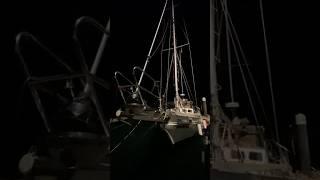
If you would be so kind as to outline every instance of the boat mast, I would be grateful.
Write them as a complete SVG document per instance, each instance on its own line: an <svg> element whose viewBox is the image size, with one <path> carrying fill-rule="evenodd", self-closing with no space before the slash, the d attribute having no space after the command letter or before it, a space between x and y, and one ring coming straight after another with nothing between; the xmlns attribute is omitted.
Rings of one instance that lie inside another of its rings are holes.
<svg viewBox="0 0 320 180"><path fill-rule="evenodd" d="M174 9L174 5L173 0L172 1L172 17L173 33L173 42L174 58L174 72L175 88L175 97L176 95L175 106L177 107L179 103L180 95L179 97L178 86L178 77L177 60L177 55L176 44L175 27Z"/></svg>
<svg viewBox="0 0 320 180"><path fill-rule="evenodd" d="M210 101L212 112L211 111L212 114L215 118L218 114L219 102L218 98L217 81L216 65L215 56L215 15L214 10L215 12L215 7L214 0L210 0L210 89L211 103Z"/></svg>

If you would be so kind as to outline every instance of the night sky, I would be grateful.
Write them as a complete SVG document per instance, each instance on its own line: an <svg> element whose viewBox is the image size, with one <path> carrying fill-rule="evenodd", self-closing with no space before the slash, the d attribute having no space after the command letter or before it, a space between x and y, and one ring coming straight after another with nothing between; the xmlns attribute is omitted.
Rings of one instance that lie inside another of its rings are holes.
<svg viewBox="0 0 320 180"><path fill-rule="evenodd" d="M2 166L1 171L6 177L16 173L16 164L21 156L43 131L43 125L35 110L34 116L20 117L18 106L20 100L19 96L24 78L20 64L14 50L14 40L17 33L23 31L28 31L34 35L57 54L68 62L73 62L74 55L72 40L72 32L75 20L82 16L91 16L105 26L107 18L111 16L111 30L112 36L109 49L104 61L99 68L99 76L112 83L112 76L114 71L131 72L131 68L136 65L142 66L146 57L160 16L164 1L132 1L126 0L118 1L114 1L75 3L44 2L39 4L34 3L18 2L2 6L7 12L2 11L1 15L3 20L1 28L2 60L1 71L2 103L1 134ZM318 115L319 88L317 83L319 78L318 62L319 56L319 38L317 25L318 21L315 3L264 1L265 21L267 32L274 85L280 132L282 144L289 145L288 138L289 124L293 123L295 113L301 112L307 114L312 160L314 166L320 167L320 156L316 154L320 149L316 143L320 136L318 132ZM258 2L229 0L230 13L238 30L240 39L247 57L256 75L258 87L262 92L264 99L269 100L267 81L264 66L265 60L262 31L258 11ZM195 64L199 96L209 96L209 1L177 0L177 14L185 19L189 31L193 57ZM85 45L88 57L94 57L94 52L99 41L97 34L99 33L84 30L82 37ZM28 107L32 110L32 100L26 95L25 100L21 103L23 108ZM218 79L222 84L228 79L221 75ZM157 141L163 139L160 135L156 135ZM160 142L166 147L172 147L164 142ZM35 55L34 62L40 59Z"/></svg>

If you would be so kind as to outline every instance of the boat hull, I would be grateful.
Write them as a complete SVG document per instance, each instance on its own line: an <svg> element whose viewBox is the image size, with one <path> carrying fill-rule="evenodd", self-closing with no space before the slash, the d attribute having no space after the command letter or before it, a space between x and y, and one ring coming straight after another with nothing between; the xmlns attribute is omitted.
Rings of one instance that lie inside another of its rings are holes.
<svg viewBox="0 0 320 180"><path fill-rule="evenodd" d="M170 127L166 126L162 128L167 134L172 144L174 144L181 141L185 140L185 139L193 137L197 132L197 131L196 127L181 128L179 127Z"/></svg>
<svg viewBox="0 0 320 180"><path fill-rule="evenodd" d="M241 179L242 180L291 180L295 179L293 177L283 176L284 177L274 176L261 175L255 174L243 173L227 172L221 171L214 169L210 169L210 180L237 180Z"/></svg>

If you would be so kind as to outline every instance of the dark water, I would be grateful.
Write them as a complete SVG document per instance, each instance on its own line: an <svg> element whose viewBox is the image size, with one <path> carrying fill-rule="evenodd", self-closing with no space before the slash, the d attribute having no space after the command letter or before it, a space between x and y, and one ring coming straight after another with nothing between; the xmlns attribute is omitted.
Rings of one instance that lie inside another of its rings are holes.
<svg viewBox="0 0 320 180"><path fill-rule="evenodd" d="M111 179L157 179L161 180L170 179L205 179L208 177L205 166L201 162L201 141L200 137L196 136L180 142L174 145L172 145L164 131L157 127L150 128L152 124L144 124L135 130L137 131L124 143L115 151L112 153L111 168ZM114 139L121 134L121 130L118 130L117 134L113 134Z"/></svg>

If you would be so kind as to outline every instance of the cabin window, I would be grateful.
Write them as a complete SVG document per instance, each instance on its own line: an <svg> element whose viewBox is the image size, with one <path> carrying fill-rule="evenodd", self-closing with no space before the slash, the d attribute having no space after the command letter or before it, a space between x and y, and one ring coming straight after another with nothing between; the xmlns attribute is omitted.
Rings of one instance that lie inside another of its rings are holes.
<svg viewBox="0 0 320 180"><path fill-rule="evenodd" d="M192 113L192 110L188 110L189 113Z"/></svg>
<svg viewBox="0 0 320 180"><path fill-rule="evenodd" d="M262 153L256 152L250 152L249 155L249 159L252 160L258 161L262 161L263 157L262 159Z"/></svg>

